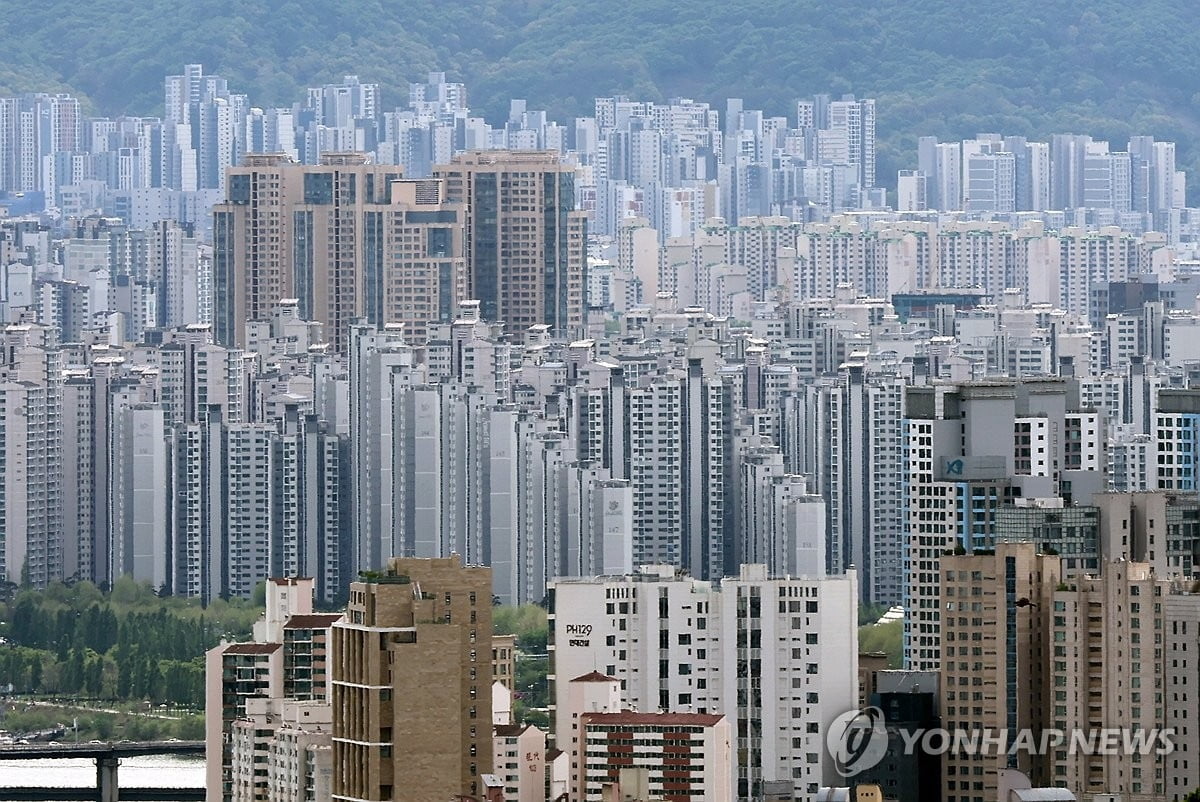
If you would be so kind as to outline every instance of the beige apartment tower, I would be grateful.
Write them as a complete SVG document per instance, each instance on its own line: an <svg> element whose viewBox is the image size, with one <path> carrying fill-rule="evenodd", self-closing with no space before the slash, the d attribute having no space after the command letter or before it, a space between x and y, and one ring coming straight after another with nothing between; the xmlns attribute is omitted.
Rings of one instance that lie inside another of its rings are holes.
<svg viewBox="0 0 1200 802"><path fill-rule="evenodd" d="M359 317L376 326L402 322L410 342L423 345L429 323L452 322L466 289L466 263L463 257L463 216L461 206L446 202L443 182L436 179L403 180L397 166L372 164L361 153L325 153L319 165L302 165L281 154L252 154L227 172L226 200L213 208L214 335L221 345L244 347L246 322L268 319L272 308L284 299L297 298L302 319L321 323L326 337L340 351L346 350L350 323Z"/></svg>
<svg viewBox="0 0 1200 802"><path fill-rule="evenodd" d="M1200 715L1200 699L1195 698L1195 666L1188 670L1188 658L1194 660L1197 642L1196 622L1200 620L1200 597L1190 592L1193 582L1157 577L1149 563L1114 560L1103 563L1100 575L1072 579L1053 594L1051 626L1052 726L1060 730L1094 732L1113 729L1144 736L1133 748L1106 752L1058 747L1051 756L1053 784L1067 787L1083 800L1098 794L1117 794L1128 800L1179 798L1200 783L1200 765L1196 764L1195 722ZM1155 733L1165 726L1174 730L1172 754L1159 754Z"/></svg>
<svg viewBox="0 0 1200 802"><path fill-rule="evenodd" d="M462 566L457 556L443 559L395 558L383 574L372 574L351 585L346 617L333 628L332 696L333 700L333 799L348 802L370 801L421 802L452 799L459 795L477 797L483 793L482 775L491 773L493 755L491 695L492 675L492 588L490 567Z"/></svg>
<svg viewBox="0 0 1200 802"><path fill-rule="evenodd" d="M1038 554L1033 543L1003 543L992 552L963 556L943 556L940 562L943 648L940 689L943 726L949 730L1007 732L1029 729L1040 733L1047 708L1045 672L1049 642L1045 617L1060 576L1059 557ZM1002 748L985 752L951 749L942 758L942 799L952 802L967 802L996 798L1000 769L1017 768L1039 783L1046 767L1026 751L1007 756Z"/></svg>
<svg viewBox="0 0 1200 802"><path fill-rule="evenodd" d="M575 210L575 168L561 162L557 154L549 151L496 151L471 151L455 156L450 164L435 167L435 174L445 179L448 199L466 206L466 252L469 278L468 297L479 300L483 320L504 322L508 333L523 333L532 325L545 324L560 336L575 337L584 324L584 288L586 284L586 213Z"/></svg>

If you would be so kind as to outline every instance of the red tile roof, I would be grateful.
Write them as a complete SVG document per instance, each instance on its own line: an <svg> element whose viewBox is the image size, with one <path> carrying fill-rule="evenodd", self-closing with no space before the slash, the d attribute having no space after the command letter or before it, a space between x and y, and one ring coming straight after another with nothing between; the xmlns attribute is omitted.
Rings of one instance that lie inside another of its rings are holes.
<svg viewBox="0 0 1200 802"><path fill-rule="evenodd" d="M597 671L594 671L576 678L571 682L606 682L619 681L614 677L608 676Z"/></svg>
<svg viewBox="0 0 1200 802"><path fill-rule="evenodd" d="M586 713L581 716L584 724L617 725L676 726L713 726L725 716L712 714L670 712L662 713L645 713L629 711L610 713Z"/></svg>
<svg viewBox="0 0 1200 802"><path fill-rule="evenodd" d="M284 625L284 629L322 629L329 628L335 622L342 618L344 614L336 613L329 614L303 614L293 615Z"/></svg>
<svg viewBox="0 0 1200 802"><path fill-rule="evenodd" d="M225 654L244 655L271 654L283 647L281 643L236 643L228 645L223 653Z"/></svg>

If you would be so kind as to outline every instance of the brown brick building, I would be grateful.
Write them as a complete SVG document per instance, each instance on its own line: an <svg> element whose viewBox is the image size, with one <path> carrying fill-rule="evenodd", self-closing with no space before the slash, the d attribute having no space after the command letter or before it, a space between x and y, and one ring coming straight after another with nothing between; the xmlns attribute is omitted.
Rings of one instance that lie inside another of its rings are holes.
<svg viewBox="0 0 1200 802"><path fill-rule="evenodd" d="M449 799L456 795L480 796L484 788L481 775L491 773L493 760L491 690L492 583L490 567L462 566L457 556L443 559L395 558L385 572L352 584L345 619L333 627L333 799L414 802Z"/></svg>

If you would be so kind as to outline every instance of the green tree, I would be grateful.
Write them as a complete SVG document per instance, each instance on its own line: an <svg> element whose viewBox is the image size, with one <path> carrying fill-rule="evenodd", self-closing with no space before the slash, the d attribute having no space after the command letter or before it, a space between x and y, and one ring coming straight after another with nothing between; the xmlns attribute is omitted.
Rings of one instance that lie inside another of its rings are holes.
<svg viewBox="0 0 1200 802"><path fill-rule="evenodd" d="M85 678L85 663L83 650L77 647L70 650L68 658L62 665L60 677L60 690L65 693L78 693L82 689Z"/></svg>
<svg viewBox="0 0 1200 802"><path fill-rule="evenodd" d="M181 718L176 726L176 737L185 740L202 740L205 736L205 722L203 717L198 715L191 715Z"/></svg>
<svg viewBox="0 0 1200 802"><path fill-rule="evenodd" d="M888 655L890 668L899 668L902 663L903 621L894 621L884 624L863 626L859 628L859 653L876 652L882 652Z"/></svg>
<svg viewBox="0 0 1200 802"><path fill-rule="evenodd" d="M114 729L112 716L97 716L90 720L88 728L95 732L100 739L106 740L112 737Z"/></svg>
<svg viewBox="0 0 1200 802"><path fill-rule="evenodd" d="M88 696L95 698L101 696L103 689L103 677L104 661L101 656L93 653L87 660L85 676L85 689Z"/></svg>
<svg viewBox="0 0 1200 802"><path fill-rule="evenodd" d="M520 651L530 654L545 654L547 647L549 630L547 612L538 605L526 604L518 606L499 606L493 608L493 633L498 634L516 634L516 645Z"/></svg>
<svg viewBox="0 0 1200 802"><path fill-rule="evenodd" d="M889 608L885 605L871 604L859 604L858 623L861 626L874 623L887 612Z"/></svg>
<svg viewBox="0 0 1200 802"><path fill-rule="evenodd" d="M30 661L29 668L29 677L27 685L28 692L37 693L42 691L42 661L39 657Z"/></svg>

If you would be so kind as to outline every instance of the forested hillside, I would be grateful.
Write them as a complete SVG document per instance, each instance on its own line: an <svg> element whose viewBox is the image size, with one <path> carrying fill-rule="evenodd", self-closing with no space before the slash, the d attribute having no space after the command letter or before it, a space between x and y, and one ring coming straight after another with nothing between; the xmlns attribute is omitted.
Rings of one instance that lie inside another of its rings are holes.
<svg viewBox="0 0 1200 802"><path fill-rule="evenodd" d="M990 4L935 0L727 0L638 0L632 4L570 0L352 0L316 4L290 0L88 0L24 0L19 13L0 15L0 40L7 44L0 70L0 92L67 89L83 96L95 112L149 114L161 109L162 76L191 61L230 78L231 89L247 92L259 106L299 100L303 87L351 73L386 86L385 107L403 102L408 81L436 68L468 83L472 105L495 119L514 95L562 117L587 112L597 94L625 93L652 100L681 95L714 101L736 95L774 114L788 113L795 98L822 91L873 96L879 100L880 178L891 182L895 169L915 162L915 137L926 133L949 139L994 130L1040 137L1068 129L1110 138L1120 147L1131 132L1145 132L1180 142L1179 163L1194 171L1200 164L1200 83L1192 61L1200 40L1191 5L1164 0L1124 3L1113 0L1017 0Z"/></svg>

